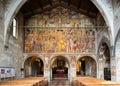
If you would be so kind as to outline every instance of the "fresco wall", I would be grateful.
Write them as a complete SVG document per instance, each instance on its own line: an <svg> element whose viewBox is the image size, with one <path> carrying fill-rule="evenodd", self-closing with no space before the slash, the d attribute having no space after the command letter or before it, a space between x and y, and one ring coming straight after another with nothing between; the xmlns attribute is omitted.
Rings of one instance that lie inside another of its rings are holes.
<svg viewBox="0 0 120 86"><path fill-rule="evenodd" d="M52 11L47 11L42 14L36 15L28 19L25 23L26 27L25 28L25 53L44 53L48 52L55 53L59 52L68 53L95 53L96 49L96 32L94 27L93 27L95 24L95 20L76 12L70 10L62 7L57 7L57 8L50 10Z"/></svg>

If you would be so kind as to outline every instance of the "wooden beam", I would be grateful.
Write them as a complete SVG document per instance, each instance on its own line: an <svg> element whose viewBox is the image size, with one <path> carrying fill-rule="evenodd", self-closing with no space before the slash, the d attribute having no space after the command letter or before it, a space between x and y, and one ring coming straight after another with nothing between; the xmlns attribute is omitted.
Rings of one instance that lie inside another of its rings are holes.
<svg viewBox="0 0 120 86"><path fill-rule="evenodd" d="M59 0L59 2L60 4L62 0Z"/></svg>
<svg viewBox="0 0 120 86"><path fill-rule="evenodd" d="M28 9L30 9L31 13L34 13L32 7L31 8L31 4L28 0L27 5Z"/></svg>
<svg viewBox="0 0 120 86"><path fill-rule="evenodd" d="M89 14L88 15L87 10L86 11L82 10L76 8L76 6L71 4L72 5L68 6L64 3L60 3L60 7L61 6L65 8L67 8L74 11L82 14L90 17L95 18L97 16Z"/></svg>
<svg viewBox="0 0 120 86"><path fill-rule="evenodd" d="M71 0L68 1L68 6L70 6L71 2Z"/></svg>
<svg viewBox="0 0 120 86"><path fill-rule="evenodd" d="M50 5L52 6L52 2L53 1L49 0Z"/></svg>
<svg viewBox="0 0 120 86"><path fill-rule="evenodd" d="M36 14L40 14L46 11L48 11L59 6L61 6L65 8L69 9L82 14L92 18L96 18L96 15L88 14L87 11L84 11L76 8L76 6L72 5L69 6L63 2L59 3L57 3L50 7L44 8L43 10L39 9L36 9L34 12L34 14L30 13L26 13L24 17L26 18L32 16Z"/></svg>
<svg viewBox="0 0 120 86"><path fill-rule="evenodd" d="M26 13L24 16L24 18L28 18L34 15L43 13L47 11L52 10L52 9L57 7L62 5L60 4L62 3L57 3L52 6L46 8L46 6L43 10L39 9L36 9L34 12L34 14L30 13Z"/></svg>
<svg viewBox="0 0 120 86"><path fill-rule="evenodd" d="M89 15L89 13L93 7L93 5L90 1L88 4L89 7L87 11L88 13Z"/></svg>
<svg viewBox="0 0 120 86"><path fill-rule="evenodd" d="M41 0L37 0L39 5L42 10L43 10L43 3L42 5Z"/></svg>
<svg viewBox="0 0 120 86"><path fill-rule="evenodd" d="M78 4L77 8L78 10L81 6L81 1L83 0L78 0Z"/></svg>

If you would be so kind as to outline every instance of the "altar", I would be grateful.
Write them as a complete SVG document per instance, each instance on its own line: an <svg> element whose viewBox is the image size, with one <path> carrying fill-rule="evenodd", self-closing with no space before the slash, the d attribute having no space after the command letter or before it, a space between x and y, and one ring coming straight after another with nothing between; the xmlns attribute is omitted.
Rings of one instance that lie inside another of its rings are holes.
<svg viewBox="0 0 120 86"><path fill-rule="evenodd" d="M67 79L68 77L68 68L65 67L61 68L57 67L59 68L56 67L54 68L53 69L52 73L53 75L53 79Z"/></svg>
<svg viewBox="0 0 120 86"><path fill-rule="evenodd" d="M60 68L62 69L57 68L53 68L53 79L67 79L68 77L68 68Z"/></svg>

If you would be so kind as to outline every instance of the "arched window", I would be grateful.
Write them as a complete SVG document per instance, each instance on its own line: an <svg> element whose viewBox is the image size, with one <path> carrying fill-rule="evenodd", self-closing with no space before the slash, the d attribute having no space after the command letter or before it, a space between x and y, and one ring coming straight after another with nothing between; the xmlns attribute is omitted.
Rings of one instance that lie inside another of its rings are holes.
<svg viewBox="0 0 120 86"><path fill-rule="evenodd" d="M18 36L18 26L17 19L15 17L13 20L13 37L17 38Z"/></svg>

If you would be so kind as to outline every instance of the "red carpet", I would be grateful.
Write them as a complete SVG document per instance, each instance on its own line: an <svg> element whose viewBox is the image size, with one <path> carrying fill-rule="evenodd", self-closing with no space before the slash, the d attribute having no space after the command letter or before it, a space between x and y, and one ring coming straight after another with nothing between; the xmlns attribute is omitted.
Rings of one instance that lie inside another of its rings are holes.
<svg viewBox="0 0 120 86"><path fill-rule="evenodd" d="M67 76L69 75L63 74L54 74L53 77L53 79L67 79Z"/></svg>
<svg viewBox="0 0 120 86"><path fill-rule="evenodd" d="M65 78L65 75L63 74L58 74L57 77L60 78Z"/></svg>

